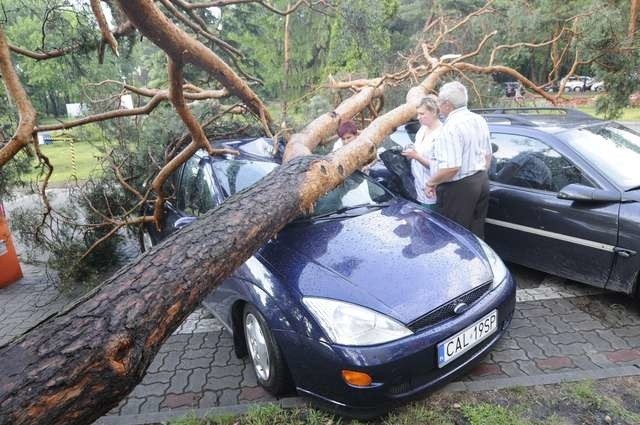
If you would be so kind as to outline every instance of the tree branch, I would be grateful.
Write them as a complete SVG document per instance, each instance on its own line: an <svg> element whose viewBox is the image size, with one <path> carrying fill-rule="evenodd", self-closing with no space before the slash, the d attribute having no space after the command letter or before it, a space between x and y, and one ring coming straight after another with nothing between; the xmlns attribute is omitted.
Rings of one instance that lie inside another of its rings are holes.
<svg viewBox="0 0 640 425"><path fill-rule="evenodd" d="M213 52L200 42L192 38L186 33L171 22L165 15L161 13L152 0L142 0L134 2L123 0L118 0L120 6L137 28L153 42L166 52L169 57L180 63L189 63L197 66L211 73L229 92L242 100L257 117L264 116L267 123L271 124L271 117L262 101L240 77L222 60Z"/></svg>
<svg viewBox="0 0 640 425"><path fill-rule="evenodd" d="M37 117L36 112L12 64L8 42L3 28L0 25L0 72L8 94L15 103L19 114L19 123L15 133L12 137L9 142L0 148L0 168L16 155L16 153L29 144L33 139L33 133Z"/></svg>

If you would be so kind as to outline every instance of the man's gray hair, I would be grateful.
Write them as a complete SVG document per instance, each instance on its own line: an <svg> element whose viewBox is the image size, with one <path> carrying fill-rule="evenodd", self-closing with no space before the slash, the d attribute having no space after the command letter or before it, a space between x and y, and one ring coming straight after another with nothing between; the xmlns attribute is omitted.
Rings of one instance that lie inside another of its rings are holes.
<svg viewBox="0 0 640 425"><path fill-rule="evenodd" d="M468 100L468 96L467 91L464 85L457 81L454 81L443 84L441 87L438 94L439 101L446 101L450 103L454 108L458 108L467 106Z"/></svg>

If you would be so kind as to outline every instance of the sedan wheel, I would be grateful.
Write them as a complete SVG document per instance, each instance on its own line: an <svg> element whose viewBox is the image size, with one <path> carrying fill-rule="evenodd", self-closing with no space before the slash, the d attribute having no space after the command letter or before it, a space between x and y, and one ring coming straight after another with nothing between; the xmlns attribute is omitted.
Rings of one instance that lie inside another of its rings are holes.
<svg viewBox="0 0 640 425"><path fill-rule="evenodd" d="M247 304L245 307L243 317L243 327L247 347L254 369L258 382L268 391L275 395L279 395L285 392L289 389L290 385L289 373L279 348L263 316L253 305Z"/></svg>
<svg viewBox="0 0 640 425"><path fill-rule="evenodd" d="M153 240L150 234L144 229L140 229L139 232L138 236L138 240L141 252L146 252L150 250L154 244Z"/></svg>

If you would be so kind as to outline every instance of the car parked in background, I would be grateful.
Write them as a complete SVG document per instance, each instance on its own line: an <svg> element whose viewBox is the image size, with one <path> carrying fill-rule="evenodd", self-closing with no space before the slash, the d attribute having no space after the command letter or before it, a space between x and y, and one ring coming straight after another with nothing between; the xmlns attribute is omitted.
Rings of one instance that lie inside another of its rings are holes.
<svg viewBox="0 0 640 425"><path fill-rule="evenodd" d="M490 171L490 201L486 229L486 241L505 260L573 280L627 294L639 295L640 277L640 150L640 134L618 123L599 120L576 110L552 108L499 108L478 110L488 120L494 153ZM411 139L417 126L411 123L398 129L391 139L397 142ZM383 182L387 180L379 171L376 177Z"/></svg>
<svg viewBox="0 0 640 425"><path fill-rule="evenodd" d="M489 246L458 225L394 195L363 173L356 172L318 201L313 212L290 223L205 298L203 305L218 318L232 335L236 354L250 356L259 384L276 395L292 389L355 416L371 416L459 375L465 368L483 358L509 326L515 305L515 282L502 262ZM143 236L146 249L165 240L172 233L261 179L280 164L268 154L273 150L269 139L220 141L214 146L237 149L241 155L216 157L199 150L171 178L176 191L175 200L167 205L162 230L147 224Z"/></svg>
<svg viewBox="0 0 640 425"><path fill-rule="evenodd" d="M564 81L564 87L565 91L571 91L578 92L590 90L591 86L594 81L592 77L584 76L570 76L562 79L560 85L561 87Z"/></svg>

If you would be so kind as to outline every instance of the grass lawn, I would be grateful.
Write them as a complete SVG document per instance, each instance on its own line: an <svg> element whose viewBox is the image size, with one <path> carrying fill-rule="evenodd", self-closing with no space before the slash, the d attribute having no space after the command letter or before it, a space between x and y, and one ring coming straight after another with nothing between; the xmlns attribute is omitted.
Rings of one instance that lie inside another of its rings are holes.
<svg viewBox="0 0 640 425"><path fill-rule="evenodd" d="M640 121L640 108L624 108L622 116L616 119L618 121ZM595 106L581 106L576 108L588 114L595 116L599 118L604 118L603 116L595 113Z"/></svg>
<svg viewBox="0 0 640 425"><path fill-rule="evenodd" d="M640 381L635 377L563 384L489 391L478 393L436 393L424 400L393 411L388 415L368 423L384 425L552 425L605 424L635 425L640 424ZM277 406L269 405L253 409L247 414L237 417L232 416L201 418L192 415L173 421L172 425L353 425L364 423L347 419L309 408L285 410Z"/></svg>
<svg viewBox="0 0 640 425"><path fill-rule="evenodd" d="M102 156L102 152L95 145L88 142L80 142L76 141L72 143L67 140L55 140L51 145L40 145L42 153L48 157L54 168L54 170L49 183L62 184L74 179L74 175L79 180L85 180L96 168L99 162L96 156ZM34 169L28 175L22 176L27 180L43 179L39 177L40 171L37 160L33 160Z"/></svg>

